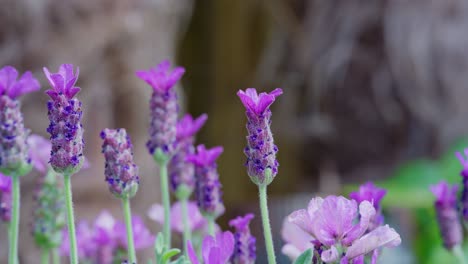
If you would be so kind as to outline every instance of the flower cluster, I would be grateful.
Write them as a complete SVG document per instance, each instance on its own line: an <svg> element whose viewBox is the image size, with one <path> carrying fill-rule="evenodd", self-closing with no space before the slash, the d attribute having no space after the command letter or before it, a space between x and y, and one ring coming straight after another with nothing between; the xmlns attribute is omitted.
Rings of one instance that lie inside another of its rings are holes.
<svg viewBox="0 0 468 264"><path fill-rule="evenodd" d="M289 216L288 221L298 227L286 226L283 232L284 237L288 244L283 248L283 252L290 255L291 258L296 258L298 253L305 248L309 248L313 249L316 260L320 260L327 263L340 261L340 263L347 263L373 253L381 247L392 247L401 244L401 238L395 230L386 225L373 226L374 220L377 212L371 202L364 200L359 203L355 200L350 200L341 196L329 196L323 199L319 197L312 199L306 209L302 209L294 212Z"/></svg>
<svg viewBox="0 0 468 264"><path fill-rule="evenodd" d="M108 211L102 211L91 226L85 221L78 223L77 230L77 240L79 256L84 262L94 264L111 264L123 260L123 256L127 249L127 240L125 226L123 222L117 221ZM154 241L154 237L146 227L141 218L137 216L132 216L135 248L139 250L151 247ZM68 233L64 230L64 239L60 249L62 255L68 256L70 252L68 241Z"/></svg>

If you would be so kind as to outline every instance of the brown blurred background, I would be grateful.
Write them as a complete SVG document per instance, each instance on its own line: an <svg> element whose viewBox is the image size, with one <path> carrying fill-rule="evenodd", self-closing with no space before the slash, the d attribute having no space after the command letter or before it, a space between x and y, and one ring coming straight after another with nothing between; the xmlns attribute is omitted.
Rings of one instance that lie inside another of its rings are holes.
<svg viewBox="0 0 468 264"><path fill-rule="evenodd" d="M383 178L400 162L416 157L436 155L455 139L467 133L468 63L468 1L464 0L325 0L132 0L68 1L0 0L0 66L13 65L21 71L32 70L45 90L48 85L42 73L43 66L56 70L61 63L72 63L80 67L79 86L83 88L78 97L83 101L86 151L91 167L72 178L77 219L93 219L104 208L110 208L117 217L121 215L119 204L108 192L104 180L99 131L106 127L126 127L134 142L136 161L141 168L142 186L133 202L133 213L144 215L151 204L159 200L159 179L154 173L156 167L145 149L148 120L148 102L151 89L134 75L135 70L150 68L165 58L185 67L187 71L179 87L182 109L196 115L208 112L209 118L197 141L209 146L223 145L226 151L218 160L227 212L220 222L225 228L228 219L238 214L257 210L256 189L246 175L244 166L245 124L244 109L235 94L238 89L254 86L265 92L281 86L285 92L275 104L272 127L279 150L280 173L269 189L276 248L280 249L279 231L282 220L294 207L302 207L314 192L328 193L339 192L341 184ZM23 178L21 217L21 263L37 263L37 253L29 236L28 223L32 205L32 192L36 175ZM46 136L45 130L48 124L45 104L48 98L42 91L25 97L23 102L26 124L33 132ZM6 263L6 228L0 225L0 263ZM259 251L263 246L263 238L258 236ZM148 222L154 232L159 227Z"/></svg>

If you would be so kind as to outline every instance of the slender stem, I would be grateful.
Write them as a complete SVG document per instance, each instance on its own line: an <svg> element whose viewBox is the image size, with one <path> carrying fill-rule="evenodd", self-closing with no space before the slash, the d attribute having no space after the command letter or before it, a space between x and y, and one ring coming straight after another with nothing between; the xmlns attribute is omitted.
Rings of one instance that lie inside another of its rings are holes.
<svg viewBox="0 0 468 264"><path fill-rule="evenodd" d="M60 257L59 253L58 248L54 248L52 251L52 261L53 259L52 263L55 264L60 264Z"/></svg>
<svg viewBox="0 0 468 264"><path fill-rule="evenodd" d="M267 251L268 259L268 263L271 264L276 264L276 260L273 241L272 236L270 222L269 217L269 213L267 203L267 185L265 184L260 184L259 187L259 194L261 214L262 219L264 236L265 242L265 246Z"/></svg>
<svg viewBox="0 0 468 264"><path fill-rule="evenodd" d="M75 228L74 213L72 198L71 179L71 174L64 174L64 184L66 200L67 216L68 225L68 229L70 248L70 263L73 264L78 264L78 260L76 236Z"/></svg>
<svg viewBox="0 0 468 264"><path fill-rule="evenodd" d="M137 260L135 250L133 233L132 224L131 212L130 203L128 198L122 198L122 203L124 215L125 220L127 237L128 249L128 254L130 264L137 263Z"/></svg>
<svg viewBox="0 0 468 264"><path fill-rule="evenodd" d="M165 241L165 246L166 244L167 248L171 248L171 238L170 221L171 217L170 212L170 203L169 188L168 177L167 166L167 162L160 162L159 165L160 166L161 188L162 201L164 209L164 218L163 233Z"/></svg>
<svg viewBox="0 0 468 264"><path fill-rule="evenodd" d="M41 264L49 264L49 250L45 249L41 249Z"/></svg>
<svg viewBox="0 0 468 264"><path fill-rule="evenodd" d="M9 235L10 242L9 244L10 248L9 255L9 264L16 264L18 257L18 235L19 229L20 211L19 213L20 207L20 180L18 175L11 175L12 179L12 198L11 221Z"/></svg>
<svg viewBox="0 0 468 264"><path fill-rule="evenodd" d="M456 245L452 250L452 252L457 259L458 259L459 264L467 264L463 251L461 247L461 245Z"/></svg>
<svg viewBox="0 0 468 264"><path fill-rule="evenodd" d="M215 221L214 217L209 217L208 219L207 217L208 223L208 231L209 235L214 237L215 235Z"/></svg>
<svg viewBox="0 0 468 264"><path fill-rule="evenodd" d="M184 253L187 257L187 241L190 241L191 239L191 231L188 222L188 200L186 199L182 199L180 200L181 206L181 212L183 224L183 235Z"/></svg>

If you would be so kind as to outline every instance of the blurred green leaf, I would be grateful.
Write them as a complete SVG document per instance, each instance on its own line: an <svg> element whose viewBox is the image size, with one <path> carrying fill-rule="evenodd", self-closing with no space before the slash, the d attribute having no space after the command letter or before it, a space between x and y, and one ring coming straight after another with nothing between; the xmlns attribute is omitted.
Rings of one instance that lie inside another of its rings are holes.
<svg viewBox="0 0 468 264"><path fill-rule="evenodd" d="M294 264L310 264L312 262L313 254L312 250L310 249L309 249L305 251L294 261Z"/></svg>

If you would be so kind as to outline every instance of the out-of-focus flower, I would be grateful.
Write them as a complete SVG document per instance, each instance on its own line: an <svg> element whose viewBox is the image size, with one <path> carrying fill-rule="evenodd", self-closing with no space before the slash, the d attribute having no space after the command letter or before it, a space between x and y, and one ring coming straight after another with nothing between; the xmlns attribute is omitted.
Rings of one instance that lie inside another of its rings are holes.
<svg viewBox="0 0 468 264"><path fill-rule="evenodd" d="M132 216L132 228L133 232L134 244L136 250L145 249L153 246L155 240L155 236L151 234L150 230L146 227L141 217L137 216ZM118 221L114 229L117 235L118 243L122 248L127 249L128 245L125 223Z"/></svg>
<svg viewBox="0 0 468 264"><path fill-rule="evenodd" d="M247 129L248 133L247 140L248 145L244 151L247 157L246 165L248 169L248 174L253 182L257 184L264 184L268 185L273 180L277 173L279 164L276 158L276 154L278 149L274 142L273 136L270 128L271 120L271 111L269 108L274 101L276 97L282 94L282 89L278 88L269 93L263 93L257 94L256 88L249 88L245 91L239 90L237 94L246 108L246 115L248 120L247 125ZM271 171L271 175L265 175L267 169Z"/></svg>
<svg viewBox="0 0 468 264"><path fill-rule="evenodd" d="M7 223L10 222L11 218L11 208L12 204L11 189L12 181L11 177L6 176L1 173L0 174L0 220Z"/></svg>
<svg viewBox="0 0 468 264"><path fill-rule="evenodd" d="M202 258L205 264L224 264L228 263L230 259L234 249L234 237L232 233L228 231L219 233L214 237L210 236L206 236L203 241L202 248ZM188 242L188 254L190 261L194 264L198 264L200 263L192 246L189 240Z"/></svg>
<svg viewBox="0 0 468 264"><path fill-rule="evenodd" d="M281 233L282 237L285 242L285 244L282 249L282 253L289 257L293 261L302 254L301 253L310 248L314 249L313 241L315 241L315 238L296 225L288 221L288 219L285 219L282 228Z"/></svg>
<svg viewBox="0 0 468 264"><path fill-rule="evenodd" d="M371 225L368 230L372 230L384 223L384 218L382 214L381 201L386 194L387 191L384 189L376 187L372 182L368 182L359 187L359 191L350 193L350 198L360 203L364 201L371 202L374 207L376 211L376 214L371 222Z"/></svg>
<svg viewBox="0 0 468 264"><path fill-rule="evenodd" d="M6 66L0 69L0 134L2 135L0 138L0 169L5 173L9 175L15 174L18 175L23 175L29 172L31 168L28 152L28 147L26 140L30 131L24 127L23 115L20 110L20 103L18 100L18 96L41 89L39 83L29 71L25 73L17 80L18 74L17 70L10 66Z"/></svg>
<svg viewBox="0 0 468 264"><path fill-rule="evenodd" d="M250 221L254 218L254 214L247 214L247 215L238 217L230 221L229 225L235 228L235 234L234 232L235 241L235 245L233 253L231 259L234 264L251 264L255 263L256 255L256 241L255 237L251 234L249 226Z"/></svg>
<svg viewBox="0 0 468 264"><path fill-rule="evenodd" d="M48 115L50 122L47 132L52 136L50 138L52 146L50 164L57 173L72 174L76 172L80 169L84 162L83 151L84 144L83 135L81 102L74 97L81 89L75 86L79 73L79 69L77 66L76 74L73 73L73 65L69 64L62 64L57 73L50 73L48 69L44 67L44 72L51 86L46 92L51 98L48 102Z"/></svg>
<svg viewBox="0 0 468 264"><path fill-rule="evenodd" d="M170 185L172 190L179 199L184 199L192 193L195 185L194 166L192 163L186 161L187 155L193 154L195 150L193 145L195 140L195 135L207 120L207 115L203 114L195 120L190 114L186 114L182 119L178 121L177 125L176 148L176 152L169 164Z"/></svg>
<svg viewBox="0 0 468 264"><path fill-rule="evenodd" d="M150 102L151 118L151 122L149 130L149 138L147 145L149 152L153 155L158 147L163 153L169 156L174 154L174 146L176 139L176 128L178 109L177 95L174 86L179 79L180 79L186 70L182 67L176 67L171 73L170 68L170 62L165 60L154 68L146 71L141 70L136 72L136 76L148 83L153 89L152 96Z"/></svg>
<svg viewBox="0 0 468 264"><path fill-rule="evenodd" d="M461 170L462 182L463 186L461 198L461 209L463 216L464 221L468 223L468 149L464 149L464 156L462 153L458 152L456 154L457 157L460 161L463 167L462 172Z"/></svg>
<svg viewBox="0 0 468 264"><path fill-rule="evenodd" d="M196 181L195 192L198 206L203 214L209 215L215 218L224 213L224 207L222 197L221 184L219 180L219 176L217 169L216 160L223 151L223 147L215 147L207 150L204 145L199 145L197 148L197 154L192 154L187 156L187 161L192 162L195 166L195 175Z"/></svg>
<svg viewBox="0 0 468 264"><path fill-rule="evenodd" d="M460 221L457 208L457 194L458 186L456 185L450 186L446 181L442 181L438 184L430 187L431 191L436 196L435 207L436 213L439 226L444 245L447 249L451 249L455 246L461 244L463 237L463 230Z"/></svg>
<svg viewBox="0 0 468 264"><path fill-rule="evenodd" d="M119 198L123 198L127 199L133 197L137 192L139 183L138 168L133 160L132 144L130 138L127 134L125 129L104 129L101 133L101 138L103 139L102 152L105 157L105 171L106 181L112 194Z"/></svg>
<svg viewBox="0 0 468 264"><path fill-rule="evenodd" d="M375 249L383 247L394 247L400 245L401 239L398 233L392 228L387 225L383 226L380 226L375 229L374 230L355 241L353 243L346 251L346 255L345 256L349 259L353 259L357 257L365 255L374 251Z"/></svg>
<svg viewBox="0 0 468 264"><path fill-rule="evenodd" d="M187 223L189 228L192 232L197 231L201 231L206 227L207 223L206 219L202 216L196 203L189 201L187 205L188 215L189 217ZM179 233L183 233L183 222L181 210L181 203L176 201L171 208L171 229ZM148 216L153 220L157 222L162 225L164 224L164 209L162 205L158 204L153 204L148 212Z"/></svg>

